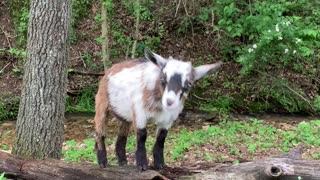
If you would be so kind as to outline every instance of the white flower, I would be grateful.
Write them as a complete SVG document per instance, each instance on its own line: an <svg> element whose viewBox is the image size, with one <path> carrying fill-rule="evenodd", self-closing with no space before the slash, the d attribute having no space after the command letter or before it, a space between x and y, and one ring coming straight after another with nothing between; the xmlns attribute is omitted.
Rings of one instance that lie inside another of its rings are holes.
<svg viewBox="0 0 320 180"><path fill-rule="evenodd" d="M271 33L271 30L269 28L268 32Z"/></svg>
<svg viewBox="0 0 320 180"><path fill-rule="evenodd" d="M276 32L279 32L280 30L278 24L276 24L275 28Z"/></svg>
<svg viewBox="0 0 320 180"><path fill-rule="evenodd" d="M253 48L256 49L257 47L256 43L255 45L254 43Z"/></svg>
<svg viewBox="0 0 320 180"><path fill-rule="evenodd" d="M289 50L287 49L286 48L284 53L286 53L284 54L288 53Z"/></svg>
<svg viewBox="0 0 320 180"><path fill-rule="evenodd" d="M293 53L294 55L296 52L296 50L294 50Z"/></svg>
<svg viewBox="0 0 320 180"><path fill-rule="evenodd" d="M254 49L250 48L248 50L249 53L253 52L253 50Z"/></svg>
<svg viewBox="0 0 320 180"><path fill-rule="evenodd" d="M302 40L298 38L294 38L296 39L296 44L300 43L301 41L302 43Z"/></svg>
<svg viewBox="0 0 320 180"><path fill-rule="evenodd" d="M282 40L283 39L280 35L278 38L278 40Z"/></svg>
<svg viewBox="0 0 320 180"><path fill-rule="evenodd" d="M289 21L288 20L285 24L287 25L285 26L288 26L292 23Z"/></svg>

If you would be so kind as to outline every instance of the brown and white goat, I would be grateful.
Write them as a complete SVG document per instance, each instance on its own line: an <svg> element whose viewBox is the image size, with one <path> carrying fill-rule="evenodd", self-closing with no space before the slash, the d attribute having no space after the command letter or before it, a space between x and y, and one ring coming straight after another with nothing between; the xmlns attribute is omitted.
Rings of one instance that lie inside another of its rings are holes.
<svg viewBox="0 0 320 180"><path fill-rule="evenodd" d="M152 52L146 48L145 51L145 59L127 61L113 65L112 67L108 69L101 82L96 97L96 113L94 118L96 134L95 138L96 142L95 146L97 153L98 163L100 167L105 167L107 162L107 155L105 145L105 122L108 110L111 110L117 119L121 120L121 125L116 144L116 153L120 167L128 163L127 161L125 148L128 134L131 124L134 126L137 138L136 160L136 164L140 170L146 170L148 165L146 153L145 143L147 136L146 124L149 120L153 120L157 127L156 137L156 142L153 149L154 169L161 169L164 165L163 149L168 130L183 109L185 100L194 82L202 77L209 72L216 70L223 62L199 66L194 68L190 62L185 62L174 59L170 57L166 59Z"/></svg>

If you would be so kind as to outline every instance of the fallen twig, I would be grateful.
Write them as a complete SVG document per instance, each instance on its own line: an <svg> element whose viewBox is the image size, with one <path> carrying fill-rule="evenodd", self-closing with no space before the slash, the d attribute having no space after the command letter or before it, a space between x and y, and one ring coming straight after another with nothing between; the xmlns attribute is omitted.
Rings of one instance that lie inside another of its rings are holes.
<svg viewBox="0 0 320 180"><path fill-rule="evenodd" d="M106 73L102 72L97 72L99 73L93 72L86 72L74 70L73 72L70 72L74 74L86 75L101 76L102 76Z"/></svg>
<svg viewBox="0 0 320 180"><path fill-rule="evenodd" d="M7 63L0 71L0 73L4 71L4 70L11 62Z"/></svg>

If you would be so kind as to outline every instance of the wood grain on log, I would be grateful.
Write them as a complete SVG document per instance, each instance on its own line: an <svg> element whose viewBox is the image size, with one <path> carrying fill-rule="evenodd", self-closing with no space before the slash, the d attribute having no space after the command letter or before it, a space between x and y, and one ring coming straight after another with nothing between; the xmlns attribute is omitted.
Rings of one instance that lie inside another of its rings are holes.
<svg viewBox="0 0 320 180"><path fill-rule="evenodd" d="M6 176L10 178L17 179L22 179L61 180L98 180L107 179L114 180L119 179L123 180L132 179L167 179L154 170L150 170L143 172L138 172L138 168L131 166L119 167L117 166L113 167L109 167L102 169L97 166L90 163L70 163L53 159L39 160L34 160L21 158L17 156L6 153L0 151L0 172L5 172Z"/></svg>

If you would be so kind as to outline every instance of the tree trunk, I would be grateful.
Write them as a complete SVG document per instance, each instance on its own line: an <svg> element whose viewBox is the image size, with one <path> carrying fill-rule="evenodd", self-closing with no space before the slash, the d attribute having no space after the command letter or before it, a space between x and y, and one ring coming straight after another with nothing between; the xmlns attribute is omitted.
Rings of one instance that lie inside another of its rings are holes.
<svg viewBox="0 0 320 180"><path fill-rule="evenodd" d="M150 170L143 172L138 172L137 167L133 166L99 168L98 165L94 165L90 163L69 163L62 161L52 159L40 160L31 160L25 159L6 153L0 152L0 172L5 172L5 176L12 179L30 179L53 180L95 180L112 180L119 179L123 180L134 179L167 179L154 170Z"/></svg>
<svg viewBox="0 0 320 180"><path fill-rule="evenodd" d="M137 42L139 38L139 32L140 16L140 0L136 0L136 4L135 7L137 8L133 8L136 10L136 19L135 26L134 37L134 41L132 47L131 56L132 60L135 56L135 54Z"/></svg>
<svg viewBox="0 0 320 180"><path fill-rule="evenodd" d="M24 69L24 78L23 87L16 127L16 141L13 149L13 153L21 156L25 156L35 158L42 158L48 157L60 159L61 153L63 139L63 126L65 106L65 102L67 79L67 66L69 47L68 41L70 25L71 11L71 0L31 0L30 17L28 27L27 56Z"/></svg>
<svg viewBox="0 0 320 180"><path fill-rule="evenodd" d="M111 64L110 59L110 46L109 29L109 21L107 8L103 0L102 0L101 9L101 18L102 22L101 27L103 41L102 44L102 59L104 66L105 71L110 64Z"/></svg>

